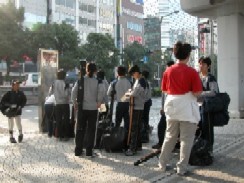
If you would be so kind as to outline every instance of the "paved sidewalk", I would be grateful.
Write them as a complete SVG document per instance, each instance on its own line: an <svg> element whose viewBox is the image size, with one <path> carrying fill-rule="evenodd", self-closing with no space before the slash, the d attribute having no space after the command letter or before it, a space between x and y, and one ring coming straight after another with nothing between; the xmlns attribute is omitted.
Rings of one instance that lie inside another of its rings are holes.
<svg viewBox="0 0 244 183"><path fill-rule="evenodd" d="M181 177L172 172L162 173L157 167L157 157L150 160L137 168L132 164L141 157L151 151L150 146L156 142L156 127L159 119L160 99L153 99L153 104L150 116L150 123L154 128L151 138L150 143L144 144L143 151L139 152L136 156L131 157L127 157L122 153L109 153L97 151L98 157L91 159L84 157L75 157L73 152L74 150L74 141L63 142L59 142L54 138L47 138L47 134L40 134L38 127L37 106L28 106L23 109L23 118L22 122L24 135L23 143L10 144L7 128L7 118L0 114L0 182L5 183L38 183L53 182L57 183L102 182L124 182L203 182L244 182L244 119L232 119L227 126L220 128L215 128L214 164L208 167L191 167L192 175L188 177ZM178 156L176 153L173 157L173 161L176 162ZM16 137L19 134L15 133Z"/></svg>

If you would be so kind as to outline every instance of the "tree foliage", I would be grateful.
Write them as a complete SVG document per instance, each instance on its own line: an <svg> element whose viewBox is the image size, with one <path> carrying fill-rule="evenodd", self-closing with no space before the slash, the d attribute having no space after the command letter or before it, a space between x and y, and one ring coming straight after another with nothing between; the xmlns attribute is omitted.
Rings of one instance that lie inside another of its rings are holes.
<svg viewBox="0 0 244 183"><path fill-rule="evenodd" d="M146 53L145 49L142 45L135 41L135 42L131 43L133 44L127 45L124 49L124 61L126 66L129 67L133 65L139 65L139 67L142 63L142 60Z"/></svg>
<svg viewBox="0 0 244 183"><path fill-rule="evenodd" d="M25 49L25 41L24 32L22 24L24 20L24 8L16 9L14 5L15 4L9 3L0 7L0 60L3 59L7 61L7 65L9 66L10 65L10 61L15 60L22 57L23 54Z"/></svg>
<svg viewBox="0 0 244 183"><path fill-rule="evenodd" d="M114 39L108 34L94 33L90 33L87 38L87 43L81 46L80 49L80 58L86 59L88 61L92 61L96 63L98 67L105 71L106 71L106 75L109 79L113 77L113 75L114 67L118 66L118 58L117 60L118 51L115 46L114 43Z"/></svg>
<svg viewBox="0 0 244 183"><path fill-rule="evenodd" d="M37 24L34 28L32 32L30 32L30 35L32 35L32 47L34 48L32 54L36 56L39 48L58 50L59 52L59 66L67 70L71 69L78 65L78 46L79 40L78 33L71 25L64 23L60 24Z"/></svg>

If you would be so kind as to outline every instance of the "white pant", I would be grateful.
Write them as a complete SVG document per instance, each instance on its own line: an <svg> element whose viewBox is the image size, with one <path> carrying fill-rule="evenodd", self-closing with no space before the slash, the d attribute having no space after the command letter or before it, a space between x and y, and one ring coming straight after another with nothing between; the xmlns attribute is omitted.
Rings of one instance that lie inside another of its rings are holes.
<svg viewBox="0 0 244 183"><path fill-rule="evenodd" d="M21 119L20 115L14 117L8 118L9 131L13 131L14 123L14 119L15 121L15 122L20 133L22 133L22 130Z"/></svg>
<svg viewBox="0 0 244 183"><path fill-rule="evenodd" d="M171 155L172 152L175 146L179 134L180 132L180 158L177 164L177 172L179 173L183 173L187 171L187 168L191 151L197 127L197 124L188 122L186 121L167 121L167 128L165 138L159 159L159 163L160 163L163 169L166 169L166 165L170 159Z"/></svg>

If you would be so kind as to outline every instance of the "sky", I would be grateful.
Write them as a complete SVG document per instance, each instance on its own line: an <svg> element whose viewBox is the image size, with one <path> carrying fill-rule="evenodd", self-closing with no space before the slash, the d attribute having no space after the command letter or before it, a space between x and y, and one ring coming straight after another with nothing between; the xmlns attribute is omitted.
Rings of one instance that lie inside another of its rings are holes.
<svg viewBox="0 0 244 183"><path fill-rule="evenodd" d="M144 0L144 17L147 17L149 15L156 16L158 12L158 1L160 0Z"/></svg>

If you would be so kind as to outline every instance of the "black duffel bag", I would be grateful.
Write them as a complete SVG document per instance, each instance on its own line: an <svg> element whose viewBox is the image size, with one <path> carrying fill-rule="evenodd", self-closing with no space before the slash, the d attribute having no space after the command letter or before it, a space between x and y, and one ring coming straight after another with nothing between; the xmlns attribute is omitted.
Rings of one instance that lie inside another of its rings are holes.
<svg viewBox="0 0 244 183"><path fill-rule="evenodd" d="M220 112L213 113L213 126L223 126L228 124L230 118L229 116L229 112L226 110L224 110Z"/></svg>
<svg viewBox="0 0 244 183"><path fill-rule="evenodd" d="M126 146L126 132L124 128L122 127L112 127L106 131L108 132L104 134L103 133L102 140L102 144L104 148L107 152L120 152L124 150Z"/></svg>
<svg viewBox="0 0 244 183"><path fill-rule="evenodd" d="M199 137L195 139L194 142L191 152L189 160L189 164L193 166L208 166L212 164L213 162L213 158L210 153L210 143L204 139L203 139L200 137Z"/></svg>
<svg viewBox="0 0 244 183"><path fill-rule="evenodd" d="M216 93L216 95L212 97L204 97L203 108L204 106L204 112L220 112L224 110L227 110L230 102L230 98L228 94L226 93Z"/></svg>

